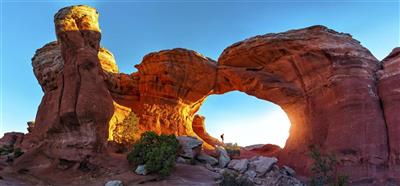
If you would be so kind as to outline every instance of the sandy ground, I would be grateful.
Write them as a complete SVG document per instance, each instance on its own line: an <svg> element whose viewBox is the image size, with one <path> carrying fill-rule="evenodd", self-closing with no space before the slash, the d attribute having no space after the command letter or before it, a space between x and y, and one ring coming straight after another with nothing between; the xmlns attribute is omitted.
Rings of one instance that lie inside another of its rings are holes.
<svg viewBox="0 0 400 186"><path fill-rule="evenodd" d="M103 186L107 181L114 180L119 180L123 181L124 185L165 186L169 185L178 186L208 186L215 185L215 179L218 174L206 169L203 164L191 165L177 164L171 176L161 181L153 181L157 176L153 175L143 176L139 176L132 172L126 162L125 157L120 157L109 162L110 167L102 169L100 173L93 172L87 173L83 173L80 171L73 170L59 171L43 172L39 173L28 173L30 172L19 173L2 160L0 164L0 177L1 175L0 184L2 186L30 186L37 185L44 186L48 185L61 186L66 185L71 186L75 185L94 186Z"/></svg>
<svg viewBox="0 0 400 186"><path fill-rule="evenodd" d="M62 171L57 165L50 167L46 170L37 171L33 170L25 171L18 171L9 164L4 157L0 157L0 185L9 186L7 185L18 186L32 186L37 185L44 186L48 185L61 186L73 186L77 185L92 186L103 186L107 181L114 180L121 180L125 185L166 186L172 185L175 186L207 186L216 185L215 180L218 175L217 173L210 171L204 167L204 164L199 163L195 165L177 164L170 177L163 180L157 181L152 181L158 176L154 175L142 176L136 175L128 164L125 154L119 154L113 153L106 156L104 155L97 159L101 163L101 167L97 168L97 171L93 171L83 172L75 167L72 167ZM240 157L235 157L235 159L250 158L259 155L272 155L270 154L261 152L242 149ZM29 161L29 155L21 158Z"/></svg>

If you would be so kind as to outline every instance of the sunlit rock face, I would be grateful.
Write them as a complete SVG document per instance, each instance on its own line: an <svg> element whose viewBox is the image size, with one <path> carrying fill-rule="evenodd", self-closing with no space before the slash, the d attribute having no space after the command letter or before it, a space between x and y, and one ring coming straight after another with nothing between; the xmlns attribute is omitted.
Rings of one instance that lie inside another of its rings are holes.
<svg viewBox="0 0 400 186"><path fill-rule="evenodd" d="M56 31L58 40L39 49L32 60L35 74L45 94L38 109L34 128L24 139L22 146L27 149L40 147L41 151L34 151L28 155L21 157L19 165L28 166L29 158L34 156L34 152L43 152L49 157L76 161L80 161L86 157L101 152L107 139L125 144L133 143L145 131L151 130L158 133L197 136L204 141L204 147L209 148L220 143L206 133L204 125L204 118L195 114L207 96L213 94L221 94L231 91L238 90L261 99L270 101L282 107L291 121L290 135L285 147L279 154L279 162L290 165L302 174L307 174L311 161L307 156L309 146L319 146L323 152L336 153L339 163L339 170L348 175L352 183L379 184L391 179L395 180L399 178L399 137L397 98L399 94L396 87L399 58L398 49L382 62L382 69L377 73L381 66L368 50L362 46L348 34L339 33L322 26L317 26L275 34L269 34L253 37L237 43L225 49L219 58L218 63L194 51L180 48L156 52L146 55L137 67L138 72L130 74L119 73L111 53L99 47L101 34L97 19L98 15L94 9L86 6L75 6L62 9L55 16Z"/></svg>
<svg viewBox="0 0 400 186"><path fill-rule="evenodd" d="M208 94L212 93L216 76L216 63L213 61L193 51L184 49L172 49L149 54L144 57L142 63L137 65L139 76L140 105L142 105L142 109L138 110L137 113L142 116L140 125L145 130L151 129L155 126L157 132L164 133L173 133L177 135L185 135L187 134L194 135L192 128L192 123L194 115L198 110L200 106Z"/></svg>
<svg viewBox="0 0 400 186"><path fill-rule="evenodd" d="M205 117L200 115L196 114L193 119L192 126L193 131L197 134L196 135L206 142L205 146L206 145L210 145L213 147L207 147L210 149L218 145L223 146L224 144L217 139L213 137L206 131L205 122Z"/></svg>
<svg viewBox="0 0 400 186"><path fill-rule="evenodd" d="M168 50L152 53L145 56L140 64L136 66L138 72L131 74L107 74L107 83L110 91L114 99L117 103L129 108L136 114L138 123L135 127L135 139L139 138L141 133L151 130L161 134L189 135L194 136L198 135L192 130L193 117L206 97L212 93L216 77L216 62L201 55L194 51L178 48L176 49ZM211 148L208 144L204 143L206 147Z"/></svg>

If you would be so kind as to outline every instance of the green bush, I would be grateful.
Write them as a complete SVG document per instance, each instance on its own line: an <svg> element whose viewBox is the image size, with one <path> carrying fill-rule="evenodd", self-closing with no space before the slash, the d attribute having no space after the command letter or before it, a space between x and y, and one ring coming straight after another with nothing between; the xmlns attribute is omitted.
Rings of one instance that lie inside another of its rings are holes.
<svg viewBox="0 0 400 186"><path fill-rule="evenodd" d="M13 152L14 151L13 146L4 145L3 147L0 147L0 157L2 155L6 155Z"/></svg>
<svg viewBox="0 0 400 186"><path fill-rule="evenodd" d="M21 152L23 151L19 148L16 148L14 151L14 158L17 158L21 156L24 152Z"/></svg>
<svg viewBox="0 0 400 186"><path fill-rule="evenodd" d="M149 173L153 172L158 174L163 177L170 175L171 172L175 165L175 161L178 151L179 147L179 143L174 135L158 135L153 132L146 132L142 134L140 139L133 146L133 150L128 154L127 158L130 164L135 166L140 165L145 165L146 169Z"/></svg>
<svg viewBox="0 0 400 186"><path fill-rule="evenodd" d="M342 186L347 185L347 181L348 177L343 175L341 175L337 172L336 168L337 162L336 158L334 154L325 154L321 153L317 147L313 146L311 146L309 155L314 161L313 165L311 166L311 170L312 176L310 181L310 185L313 186L323 186L327 185L334 186Z"/></svg>
<svg viewBox="0 0 400 186"><path fill-rule="evenodd" d="M239 147L237 143L232 144L228 143L225 145L225 149L230 157L240 156L240 145Z"/></svg>

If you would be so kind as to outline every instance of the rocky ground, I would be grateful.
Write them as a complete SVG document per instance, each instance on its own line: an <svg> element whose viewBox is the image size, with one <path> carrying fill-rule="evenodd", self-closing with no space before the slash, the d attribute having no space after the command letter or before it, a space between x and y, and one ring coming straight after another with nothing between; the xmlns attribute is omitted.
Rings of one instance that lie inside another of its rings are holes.
<svg viewBox="0 0 400 186"><path fill-rule="evenodd" d="M0 140L1 151L0 162L0 185L91 185L104 185L111 186L130 185L197 185L227 185L249 183L252 185L303 185L302 182L295 178L295 171L287 166L277 166L278 159L255 154L257 150L265 146L260 146L249 148L242 148L243 152L247 155L252 152L255 155L250 158L246 158L230 155L224 147L218 146L213 153L202 151L203 142L194 137L182 136L177 137L181 148L179 155L176 160L176 166L170 176L165 179L159 180L159 176L152 174L148 174L144 166L131 167L126 159L126 153L115 153L115 148L110 147L109 152L102 157L99 157L97 161L102 163L101 165L87 164L83 164L75 165L70 162L59 162L56 166L52 166L48 169L34 169L30 170L12 166L14 161L20 161L17 147L22 135L18 133L13 133ZM233 157L238 159L231 159Z"/></svg>

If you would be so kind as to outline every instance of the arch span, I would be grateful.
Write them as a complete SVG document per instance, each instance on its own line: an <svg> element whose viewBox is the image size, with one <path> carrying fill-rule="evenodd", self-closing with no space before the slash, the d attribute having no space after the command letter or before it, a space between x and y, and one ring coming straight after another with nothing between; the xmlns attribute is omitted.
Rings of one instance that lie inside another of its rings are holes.
<svg viewBox="0 0 400 186"><path fill-rule="evenodd" d="M385 124L376 90L375 79L375 73L378 68L378 62L375 57L348 34L339 33L322 26L315 26L304 29L294 30L283 33L258 36L237 43L225 49L218 60L218 77L216 89L217 94L233 90L239 90L255 97L273 102L281 106L287 112L292 124L289 138L283 151L280 156L280 160L295 166L297 169L306 171L310 162L306 156L309 145L318 145L325 151L333 152L339 156L339 161L343 161L347 165L342 169L351 169L354 174L369 176L375 172L377 168L384 165L387 158L387 144Z"/></svg>
<svg viewBox="0 0 400 186"><path fill-rule="evenodd" d="M220 95L210 95L203 103L198 112L199 115L204 116L205 127L208 132L211 135L220 139L220 135L224 133L224 143L237 143L241 146L246 146L260 144L273 144L283 148L289 135L290 121L281 107L271 102L259 99L239 91L233 91Z"/></svg>

